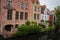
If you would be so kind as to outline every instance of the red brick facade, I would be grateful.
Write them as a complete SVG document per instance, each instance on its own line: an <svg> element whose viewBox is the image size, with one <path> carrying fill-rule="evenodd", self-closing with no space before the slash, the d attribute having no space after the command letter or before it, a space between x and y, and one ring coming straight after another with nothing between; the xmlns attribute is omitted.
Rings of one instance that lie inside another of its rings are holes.
<svg viewBox="0 0 60 40"><path fill-rule="evenodd" d="M27 20L31 21L35 18L32 16L35 16L31 14L33 14L33 4L31 0L12 0L12 2L11 7L7 5L7 0L1 0L1 6L0 17L0 21L1 33L5 32L4 31L4 27L7 25L13 25L13 29L15 27L15 23L16 24L20 25L25 23L26 21ZM23 16L25 15L25 12L29 13L28 14L28 19L25 20L25 17L23 17L23 19L22 21L20 18L20 12L24 12ZM7 20L7 16L8 10L12 10L12 20ZM28 9L27 11L24 6L24 9L21 9L21 3L22 1L25 5L27 2L28 8ZM19 13L18 20L15 19L15 16L17 10ZM33 0L35 2L37 1L35 0L35 1ZM40 20L40 19L39 18L39 20ZM37 20L36 19L36 21L37 21Z"/></svg>

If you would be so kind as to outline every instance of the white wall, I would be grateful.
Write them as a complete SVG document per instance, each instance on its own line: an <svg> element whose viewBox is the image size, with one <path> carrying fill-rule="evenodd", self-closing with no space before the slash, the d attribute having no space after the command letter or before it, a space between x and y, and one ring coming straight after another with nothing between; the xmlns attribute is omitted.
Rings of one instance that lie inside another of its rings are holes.
<svg viewBox="0 0 60 40"><path fill-rule="evenodd" d="M49 15L45 14L43 14L39 15L41 16L41 20L45 20L43 21L49 20Z"/></svg>
<svg viewBox="0 0 60 40"><path fill-rule="evenodd" d="M48 12L50 15L50 11L46 8L45 7L44 14L43 13L39 16L41 16L41 21L43 18L44 21L49 20L49 15L47 14Z"/></svg>

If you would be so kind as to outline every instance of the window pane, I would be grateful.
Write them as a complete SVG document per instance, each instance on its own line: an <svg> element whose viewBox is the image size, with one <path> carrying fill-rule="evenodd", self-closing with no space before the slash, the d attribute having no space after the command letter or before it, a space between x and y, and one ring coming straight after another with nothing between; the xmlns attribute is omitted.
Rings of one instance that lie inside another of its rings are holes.
<svg viewBox="0 0 60 40"><path fill-rule="evenodd" d="M7 5L10 6L11 6L12 0L7 0Z"/></svg>
<svg viewBox="0 0 60 40"><path fill-rule="evenodd" d="M24 20L23 19L23 12L21 12L20 15L20 19Z"/></svg>
<svg viewBox="0 0 60 40"><path fill-rule="evenodd" d="M15 18L18 19L19 17L18 11L16 11L16 12L15 16L16 14Z"/></svg>
<svg viewBox="0 0 60 40"><path fill-rule="evenodd" d="M36 20L36 14L34 14L34 20Z"/></svg>
<svg viewBox="0 0 60 40"><path fill-rule="evenodd" d="M39 19L39 14L37 14L37 19Z"/></svg>
<svg viewBox="0 0 60 40"><path fill-rule="evenodd" d="M10 1L12 0L7 0Z"/></svg>
<svg viewBox="0 0 60 40"><path fill-rule="evenodd" d="M28 19L28 13L26 11L25 15L25 19Z"/></svg>
<svg viewBox="0 0 60 40"><path fill-rule="evenodd" d="M8 10L7 17L8 20L12 20L12 10Z"/></svg>

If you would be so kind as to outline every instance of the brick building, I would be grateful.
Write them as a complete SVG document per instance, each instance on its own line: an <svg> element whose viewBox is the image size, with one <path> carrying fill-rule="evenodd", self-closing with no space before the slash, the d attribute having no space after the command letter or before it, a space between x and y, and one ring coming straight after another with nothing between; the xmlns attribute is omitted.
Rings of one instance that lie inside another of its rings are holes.
<svg viewBox="0 0 60 40"><path fill-rule="evenodd" d="M0 34L3 34L5 38L7 36L10 34L11 34L15 32L16 32L16 30L17 26L25 23L27 21L25 20L34 21L34 20L38 23L40 23L40 16L39 18L40 12L40 4L38 0L0 0ZM36 10L37 10L37 11L36 12ZM11 36L12 35L10 35L10 36ZM8 35L7 35L7 34L8 34Z"/></svg>
<svg viewBox="0 0 60 40"><path fill-rule="evenodd" d="M33 19L33 21L36 21L38 24L40 23L40 14L41 14L41 7L40 6L39 0L36 0L33 2L33 6L32 7L34 8L32 9L33 11L32 10L33 14L32 15L33 16L32 20ZM34 15L34 16L33 15Z"/></svg>

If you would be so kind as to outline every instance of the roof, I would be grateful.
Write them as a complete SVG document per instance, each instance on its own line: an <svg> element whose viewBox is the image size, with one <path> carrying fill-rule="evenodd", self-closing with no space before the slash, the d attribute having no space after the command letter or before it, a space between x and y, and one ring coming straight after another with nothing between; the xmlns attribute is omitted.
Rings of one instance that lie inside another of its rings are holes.
<svg viewBox="0 0 60 40"><path fill-rule="evenodd" d="M42 5L44 6L41 6L41 13L44 13L44 11L46 7L46 5Z"/></svg>

